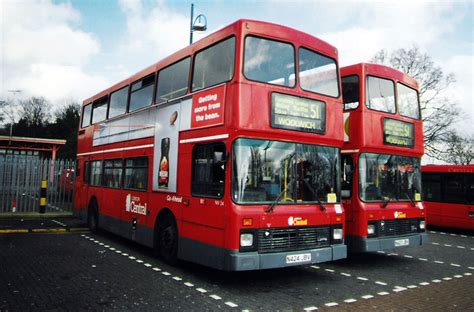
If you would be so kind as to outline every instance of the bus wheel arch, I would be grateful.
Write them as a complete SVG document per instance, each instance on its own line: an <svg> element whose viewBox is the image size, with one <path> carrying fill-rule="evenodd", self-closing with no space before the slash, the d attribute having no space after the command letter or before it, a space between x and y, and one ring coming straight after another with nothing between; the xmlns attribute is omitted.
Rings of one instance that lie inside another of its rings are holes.
<svg viewBox="0 0 474 312"><path fill-rule="evenodd" d="M174 215L171 210L167 208L163 208L158 215L155 223L154 240L154 244L155 254L159 255L164 261L170 264L176 264L177 260L178 242L178 231L176 219Z"/></svg>
<svg viewBox="0 0 474 312"><path fill-rule="evenodd" d="M99 208L96 197L94 196L90 199L87 212L87 223L88 227L92 233L97 233L99 226Z"/></svg>

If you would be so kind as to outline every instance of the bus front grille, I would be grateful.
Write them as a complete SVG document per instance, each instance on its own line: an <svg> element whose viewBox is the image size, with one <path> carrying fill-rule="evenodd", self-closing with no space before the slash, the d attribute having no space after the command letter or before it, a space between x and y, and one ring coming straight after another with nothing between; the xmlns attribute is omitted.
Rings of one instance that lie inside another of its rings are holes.
<svg viewBox="0 0 474 312"><path fill-rule="evenodd" d="M270 228L258 230L258 250L260 253L279 252L292 251L325 247L330 245L330 226L319 226L317 227L287 228Z"/></svg>
<svg viewBox="0 0 474 312"><path fill-rule="evenodd" d="M419 219L397 219L393 220L385 220L378 222L377 231L378 236L391 236L404 235L418 233L418 229Z"/></svg>

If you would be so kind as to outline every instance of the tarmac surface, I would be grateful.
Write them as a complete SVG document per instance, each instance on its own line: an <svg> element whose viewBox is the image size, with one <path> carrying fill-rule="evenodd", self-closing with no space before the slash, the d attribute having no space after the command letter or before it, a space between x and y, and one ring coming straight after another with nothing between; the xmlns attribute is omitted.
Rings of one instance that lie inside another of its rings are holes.
<svg viewBox="0 0 474 312"><path fill-rule="evenodd" d="M207 311L224 310L245 311L365 311L379 310L386 311L474 311L474 298L472 294L474 283L474 237L471 233L442 230L429 231L430 244L417 248L411 247L380 253L352 255L347 259L318 265L250 272L223 272L184 262L173 268L154 256L151 250L108 233L91 234L86 230L85 225L77 219L51 216L46 218L5 218L0 220L0 311L39 311L126 310Z"/></svg>

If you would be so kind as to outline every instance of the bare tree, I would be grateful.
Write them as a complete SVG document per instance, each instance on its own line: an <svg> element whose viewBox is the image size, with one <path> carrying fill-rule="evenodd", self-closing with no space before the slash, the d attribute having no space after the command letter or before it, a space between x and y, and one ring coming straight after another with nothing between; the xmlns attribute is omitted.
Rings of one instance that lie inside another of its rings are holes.
<svg viewBox="0 0 474 312"><path fill-rule="evenodd" d="M418 81L420 90L420 105L424 124L425 146L425 151L427 155L441 160L442 148L452 133L451 126L460 119L460 111L457 104L451 99L442 95L442 91L455 81L454 75L450 73L446 75L439 66L436 66L430 56L425 53L421 53L417 47L413 47L409 50L403 49L398 49L389 54L386 50L382 50L376 53L371 62L389 65L409 75Z"/></svg>
<svg viewBox="0 0 474 312"><path fill-rule="evenodd" d="M474 135L469 138L463 137L453 131L447 136L446 147L447 145L446 151L440 154L440 158L448 163L459 165L468 165L474 162Z"/></svg>
<svg viewBox="0 0 474 312"><path fill-rule="evenodd" d="M42 127L46 126L49 122L50 117L51 105L45 98L41 97L31 97L30 99L24 100L20 102L19 116L21 121L30 127Z"/></svg>

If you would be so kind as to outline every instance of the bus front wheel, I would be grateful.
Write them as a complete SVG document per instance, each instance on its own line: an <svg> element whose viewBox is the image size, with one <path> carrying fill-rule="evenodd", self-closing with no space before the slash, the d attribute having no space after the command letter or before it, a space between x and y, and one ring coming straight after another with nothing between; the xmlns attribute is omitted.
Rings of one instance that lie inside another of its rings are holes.
<svg viewBox="0 0 474 312"><path fill-rule="evenodd" d="M160 223L158 227L158 250L159 254L163 260L170 264L176 264L177 260L178 240L178 232L177 228L176 223L173 217L167 215Z"/></svg>

